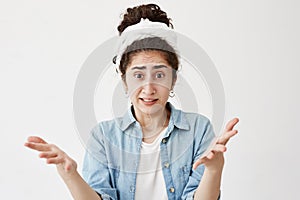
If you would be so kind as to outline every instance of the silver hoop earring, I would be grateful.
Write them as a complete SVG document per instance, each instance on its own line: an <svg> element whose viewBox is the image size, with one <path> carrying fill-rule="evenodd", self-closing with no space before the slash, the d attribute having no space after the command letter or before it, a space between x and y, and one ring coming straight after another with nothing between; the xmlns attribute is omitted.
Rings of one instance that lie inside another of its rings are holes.
<svg viewBox="0 0 300 200"><path fill-rule="evenodd" d="M171 89L169 96L169 97L173 98L175 96L175 92L172 90Z"/></svg>

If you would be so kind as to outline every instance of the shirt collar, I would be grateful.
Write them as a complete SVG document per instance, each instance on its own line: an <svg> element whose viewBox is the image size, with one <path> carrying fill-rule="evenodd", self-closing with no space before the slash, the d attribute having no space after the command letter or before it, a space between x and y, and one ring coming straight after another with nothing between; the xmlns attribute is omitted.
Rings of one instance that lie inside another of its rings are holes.
<svg viewBox="0 0 300 200"><path fill-rule="evenodd" d="M188 122L184 114L181 110L176 109L170 102L167 102L166 106L171 110L171 114L168 128L169 130L170 126L174 126L180 129L187 130L189 130L190 127ZM134 110L132 105L121 119L120 122L120 127L122 131L124 131L132 124L136 122L136 120L134 116L133 115Z"/></svg>

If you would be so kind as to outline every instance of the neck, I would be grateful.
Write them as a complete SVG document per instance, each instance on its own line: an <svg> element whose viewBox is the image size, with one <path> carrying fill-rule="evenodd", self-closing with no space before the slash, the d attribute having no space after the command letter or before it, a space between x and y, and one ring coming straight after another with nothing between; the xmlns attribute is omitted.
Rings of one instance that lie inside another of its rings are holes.
<svg viewBox="0 0 300 200"><path fill-rule="evenodd" d="M170 115L170 111L165 107L166 108L162 109L154 114L149 114L135 111L135 116L137 120L140 124L142 128L143 136L143 141L150 142L154 140L162 131L164 128L168 126Z"/></svg>

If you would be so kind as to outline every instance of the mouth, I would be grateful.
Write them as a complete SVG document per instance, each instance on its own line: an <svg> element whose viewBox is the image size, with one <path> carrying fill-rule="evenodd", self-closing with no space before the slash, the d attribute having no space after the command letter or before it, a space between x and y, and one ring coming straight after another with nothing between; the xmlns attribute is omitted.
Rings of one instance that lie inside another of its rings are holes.
<svg viewBox="0 0 300 200"><path fill-rule="evenodd" d="M144 104L148 105L152 105L156 103L158 100L159 99L147 98L139 98L139 100L141 100Z"/></svg>

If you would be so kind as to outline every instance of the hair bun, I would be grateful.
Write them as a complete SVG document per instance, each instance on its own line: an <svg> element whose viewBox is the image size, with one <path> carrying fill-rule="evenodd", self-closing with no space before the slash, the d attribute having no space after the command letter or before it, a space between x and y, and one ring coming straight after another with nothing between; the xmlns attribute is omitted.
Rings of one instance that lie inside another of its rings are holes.
<svg viewBox="0 0 300 200"><path fill-rule="evenodd" d="M173 26L169 17L168 19L166 12L162 11L158 5L154 4L144 4L146 5L142 5L131 8L128 8L126 13L123 15L123 19L120 24L117 28L120 34L128 27L135 24L139 23L142 19L149 19L150 21L157 22L165 23L169 27L173 28Z"/></svg>

